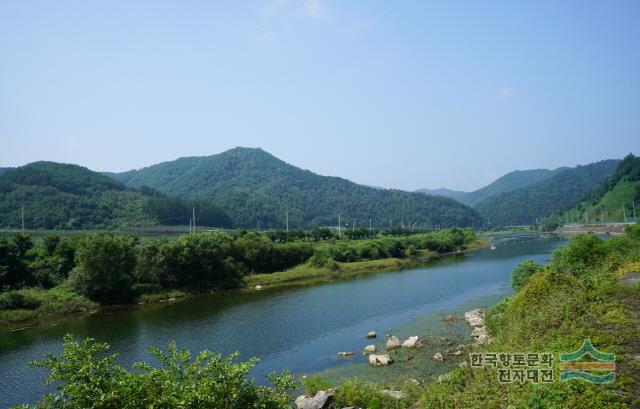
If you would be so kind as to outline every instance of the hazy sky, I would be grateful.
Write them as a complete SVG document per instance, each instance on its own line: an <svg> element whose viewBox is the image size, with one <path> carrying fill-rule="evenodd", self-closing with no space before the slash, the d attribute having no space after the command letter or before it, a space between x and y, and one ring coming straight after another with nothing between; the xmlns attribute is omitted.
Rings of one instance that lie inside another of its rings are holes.
<svg viewBox="0 0 640 409"><path fill-rule="evenodd" d="M0 2L0 166L15 166L42 159L81 164L95 170L123 171L185 156L214 154L236 146L261 147L291 164L322 174L340 176L365 184L408 189L447 187L466 190L478 188L510 170L582 164L640 151L640 1L503 1L350 1L309 0L219 1L65 1L4 0Z"/></svg>

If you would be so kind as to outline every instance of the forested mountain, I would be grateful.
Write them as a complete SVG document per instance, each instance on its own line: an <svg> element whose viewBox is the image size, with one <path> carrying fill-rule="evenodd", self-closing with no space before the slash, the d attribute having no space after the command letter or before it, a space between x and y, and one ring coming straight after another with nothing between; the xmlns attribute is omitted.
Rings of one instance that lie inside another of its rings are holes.
<svg viewBox="0 0 640 409"><path fill-rule="evenodd" d="M109 175L131 187L149 186L170 195L211 201L227 211L237 226L254 227L284 227L285 214L288 210L290 227L306 227L337 224L338 215L341 215L343 225L368 226L371 218L374 226L381 227L412 223L434 226L472 226L482 224L482 218L477 212L452 199L396 190L383 190L359 185L341 178L321 176L288 164L260 149L246 148L236 148L217 155L202 157L187 157L137 170Z"/></svg>
<svg viewBox="0 0 640 409"><path fill-rule="evenodd" d="M490 184L477 190L470 192L457 191L444 188L432 190L428 189L424 189L418 190L418 192L439 195L453 198L469 206L473 207L484 200L497 195L526 187L551 177L568 168L563 167L554 170L542 169L525 170L523 171L518 170L507 173Z"/></svg>
<svg viewBox="0 0 640 409"><path fill-rule="evenodd" d="M632 220L635 210L636 216L640 215L640 194L640 158L629 153L619 164L609 179L604 182L597 188L588 193L582 201L568 210L561 212L558 218L562 223L573 222L617 222L624 221L626 216L627 221Z"/></svg>
<svg viewBox="0 0 640 409"><path fill-rule="evenodd" d="M215 206L170 197L148 188L138 190L127 187L109 177L80 166L50 162L37 162L0 173L0 227L19 227L21 223L21 210L24 205L25 226L29 228L67 229L118 228L149 226L160 224L167 225L188 224L192 206L196 207L200 224L213 226L230 225L230 220L224 212Z"/></svg>
<svg viewBox="0 0 640 409"><path fill-rule="evenodd" d="M534 224L537 218L545 217L555 212L572 206L583 198L585 194L599 186L613 174L620 160L606 160L583 166L578 166L574 168L562 168L550 177L524 187L489 197L474 206L491 224L500 226Z"/></svg>
<svg viewBox="0 0 640 409"><path fill-rule="evenodd" d="M12 168L10 168L0 167L0 175L6 172Z"/></svg>
<svg viewBox="0 0 640 409"><path fill-rule="evenodd" d="M424 189L420 189L415 192L448 197L460 201L464 203L464 197L470 193L468 192L451 190L446 188L432 189Z"/></svg>

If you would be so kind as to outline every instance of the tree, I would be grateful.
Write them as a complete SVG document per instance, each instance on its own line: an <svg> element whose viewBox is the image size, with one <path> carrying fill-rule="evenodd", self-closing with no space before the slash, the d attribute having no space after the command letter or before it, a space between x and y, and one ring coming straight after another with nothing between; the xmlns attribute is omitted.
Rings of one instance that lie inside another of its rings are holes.
<svg viewBox="0 0 640 409"><path fill-rule="evenodd" d="M78 266L73 270L70 278L75 289L93 300L106 303L125 300L130 296L134 277L134 271L136 260L134 249L137 240L133 237L127 236L117 236L110 234L99 234L86 237L80 244L76 255Z"/></svg>

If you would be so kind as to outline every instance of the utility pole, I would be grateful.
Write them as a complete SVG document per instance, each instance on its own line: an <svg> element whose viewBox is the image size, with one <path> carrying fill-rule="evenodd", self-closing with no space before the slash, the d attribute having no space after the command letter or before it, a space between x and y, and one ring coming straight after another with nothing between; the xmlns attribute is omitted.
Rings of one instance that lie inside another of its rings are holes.
<svg viewBox="0 0 640 409"><path fill-rule="evenodd" d="M372 220L370 217L369 224L369 230L372 230Z"/></svg>
<svg viewBox="0 0 640 409"><path fill-rule="evenodd" d="M623 209L623 215L624 221L625 223L627 222L626 213L625 206L624 203L622 207Z"/></svg>
<svg viewBox="0 0 640 409"><path fill-rule="evenodd" d="M339 239L341 236L341 216L339 213L338 218L338 227L337 229Z"/></svg>
<svg viewBox="0 0 640 409"><path fill-rule="evenodd" d="M288 210L285 211L286 223L286 230L288 233L289 229L289 223L288 214Z"/></svg>
<svg viewBox="0 0 640 409"><path fill-rule="evenodd" d="M192 219L193 217L193 232L195 235L196 229L196 220L195 207L193 207L192 210L193 214Z"/></svg>
<svg viewBox="0 0 640 409"><path fill-rule="evenodd" d="M352 232L355 232L356 223L356 219L354 219L352 228Z"/></svg>
<svg viewBox="0 0 640 409"><path fill-rule="evenodd" d="M24 205L21 206L21 211L22 231L24 234L25 229L24 214Z"/></svg>

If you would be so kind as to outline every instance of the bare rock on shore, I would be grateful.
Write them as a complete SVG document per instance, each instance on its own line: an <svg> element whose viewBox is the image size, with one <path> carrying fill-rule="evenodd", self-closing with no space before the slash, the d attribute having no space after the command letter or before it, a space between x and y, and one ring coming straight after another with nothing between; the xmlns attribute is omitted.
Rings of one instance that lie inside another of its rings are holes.
<svg viewBox="0 0 640 409"><path fill-rule="evenodd" d="M319 391L312 397L304 395L296 398L295 403L297 409L334 409L335 407L334 389L330 389L325 391Z"/></svg>
<svg viewBox="0 0 640 409"><path fill-rule="evenodd" d="M402 343L402 347L407 348L413 348L421 346L421 344L420 340L418 336L412 336L408 338Z"/></svg>
<svg viewBox="0 0 640 409"><path fill-rule="evenodd" d="M368 356L369 362L369 364L373 366L385 366L389 365L393 363L393 359L388 355L382 355L372 354Z"/></svg>
<svg viewBox="0 0 640 409"><path fill-rule="evenodd" d="M388 338L386 346L386 349L389 350L400 348L401 346L399 339L395 336L394 337L393 335Z"/></svg>
<svg viewBox="0 0 640 409"><path fill-rule="evenodd" d="M470 326L475 327L480 327L485 325L484 320L484 311L480 309L475 309L464 313L465 319L468 322Z"/></svg>

